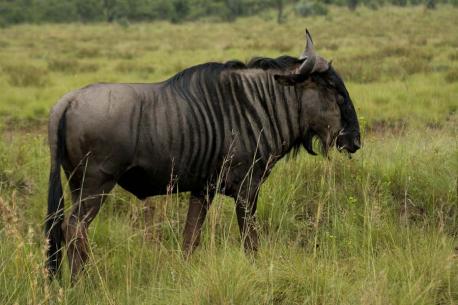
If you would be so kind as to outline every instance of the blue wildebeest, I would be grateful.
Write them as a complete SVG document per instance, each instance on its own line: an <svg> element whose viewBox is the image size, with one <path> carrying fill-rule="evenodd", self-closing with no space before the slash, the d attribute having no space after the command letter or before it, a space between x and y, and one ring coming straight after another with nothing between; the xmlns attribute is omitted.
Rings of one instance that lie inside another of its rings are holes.
<svg viewBox="0 0 458 305"><path fill-rule="evenodd" d="M216 192L234 197L237 217L245 249L255 251L258 245L255 221L256 206L259 188L276 162L292 150L303 147L311 154L315 154L312 147L312 138L318 138L325 154L334 143L340 149L353 154L360 146L359 125L354 107L342 79L325 59L316 54L310 34L306 31L306 49L299 58L284 56L275 59L255 58L246 64L236 61L224 63L207 63L186 69L164 82L152 84L94 84L67 94L52 109L49 122L49 138L51 161L46 232L49 242L47 266L51 276L57 273L61 260L61 243L65 241L73 280L78 275L88 257L87 229L99 210L104 199L116 184L142 199L175 190L191 193L184 233L183 249L187 256L196 247L207 211ZM72 211L65 221L60 171L61 166L67 177L73 203Z"/></svg>

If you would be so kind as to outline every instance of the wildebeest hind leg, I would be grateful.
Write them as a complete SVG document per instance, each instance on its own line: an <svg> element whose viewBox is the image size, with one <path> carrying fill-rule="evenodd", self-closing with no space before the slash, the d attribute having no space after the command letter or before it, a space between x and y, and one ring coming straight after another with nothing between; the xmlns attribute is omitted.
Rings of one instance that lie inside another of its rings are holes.
<svg viewBox="0 0 458 305"><path fill-rule="evenodd" d="M184 239L183 242L183 247L184 255L187 259L197 246L198 246L200 242L201 229L203 224L205 220L206 215L215 194L208 194L204 192L197 193L193 192L190 197L188 210L185 227L183 234Z"/></svg>
<svg viewBox="0 0 458 305"><path fill-rule="evenodd" d="M67 247L67 255L71 272L72 282L76 281L78 275L82 269L89 256L88 231L88 227L97 214L107 194L111 191L115 184L114 182L101 177L96 177L86 176L83 183L77 183L74 179L70 180L70 186L72 194L73 207L71 213L63 225L63 230Z"/></svg>

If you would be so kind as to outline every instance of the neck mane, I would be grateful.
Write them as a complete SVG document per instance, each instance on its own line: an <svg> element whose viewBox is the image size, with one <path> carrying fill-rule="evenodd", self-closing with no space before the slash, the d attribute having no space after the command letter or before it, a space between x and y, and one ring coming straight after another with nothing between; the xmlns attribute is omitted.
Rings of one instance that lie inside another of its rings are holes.
<svg viewBox="0 0 458 305"><path fill-rule="evenodd" d="M172 84L181 79L190 77L196 73L203 72L207 73L209 76L214 76L215 73L220 73L224 71L235 70L257 69L268 70L275 70L279 71L290 70L300 65L303 61L294 57L284 55L277 58L255 57L250 60L246 63L238 60L232 60L224 63L216 62L210 62L193 66L179 72L166 81L167 84Z"/></svg>
<svg viewBox="0 0 458 305"><path fill-rule="evenodd" d="M197 96L201 96L205 99L213 98L224 108L230 118L244 116L244 122L240 122L239 129L246 143L259 144L259 152L262 157L279 159L292 150L296 151L301 145L300 105L296 88L281 85L274 78L274 74L294 70L303 61L289 56L283 56L275 59L267 58L253 58L247 63L236 61L231 61L224 63L207 63L191 67L180 72L165 82L164 85L170 88L177 94L188 100Z"/></svg>

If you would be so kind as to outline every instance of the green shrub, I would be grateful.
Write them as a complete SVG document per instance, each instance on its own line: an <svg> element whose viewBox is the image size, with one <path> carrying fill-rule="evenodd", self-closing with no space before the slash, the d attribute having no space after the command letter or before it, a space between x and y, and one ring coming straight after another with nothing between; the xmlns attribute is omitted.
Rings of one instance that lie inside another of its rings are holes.
<svg viewBox="0 0 458 305"><path fill-rule="evenodd" d="M359 1L357 0L346 0L346 3L348 7L351 11L354 11L358 5Z"/></svg>
<svg viewBox="0 0 458 305"><path fill-rule="evenodd" d="M426 0L426 7L429 9L435 9L436 7L436 0Z"/></svg>
<svg viewBox="0 0 458 305"><path fill-rule="evenodd" d="M121 27L125 29L129 27L129 20L125 17L123 17L116 20L116 21Z"/></svg>
<svg viewBox="0 0 458 305"><path fill-rule="evenodd" d="M391 0L392 4L400 6L406 6L407 4L407 0Z"/></svg>
<svg viewBox="0 0 458 305"><path fill-rule="evenodd" d="M318 2L304 2L304 1L299 3L295 6L295 10L298 15L303 17L314 16L323 15L327 15L328 13L328 8L324 5Z"/></svg>

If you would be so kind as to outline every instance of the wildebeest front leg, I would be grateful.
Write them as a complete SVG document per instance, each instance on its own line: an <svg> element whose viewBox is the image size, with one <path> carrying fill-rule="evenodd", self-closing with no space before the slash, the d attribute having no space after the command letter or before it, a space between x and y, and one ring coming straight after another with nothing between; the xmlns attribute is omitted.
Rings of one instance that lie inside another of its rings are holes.
<svg viewBox="0 0 458 305"><path fill-rule="evenodd" d="M241 191L236 201L236 211L238 223L243 244L246 252L252 253L257 251L258 247L258 235L256 227L256 215L255 217L256 210L258 193L257 190L252 190L250 191Z"/></svg>
<svg viewBox="0 0 458 305"><path fill-rule="evenodd" d="M183 234L184 238L183 243L183 249L185 257L189 257L189 256L200 243L201 228L205 220L206 215L214 196L213 194L200 193L196 193L192 192L190 197L188 210L185 227Z"/></svg>
<svg viewBox="0 0 458 305"><path fill-rule="evenodd" d="M88 227L97 214L106 196L114 186L114 182L108 182L100 183L97 179L93 179L86 177L83 188L76 188L75 183L69 182L72 190L73 208L71 213L63 224L63 228L67 250L67 255L71 272L72 283L75 282L89 256Z"/></svg>

